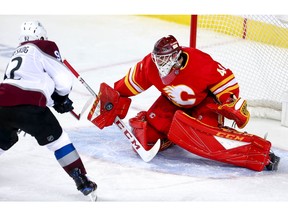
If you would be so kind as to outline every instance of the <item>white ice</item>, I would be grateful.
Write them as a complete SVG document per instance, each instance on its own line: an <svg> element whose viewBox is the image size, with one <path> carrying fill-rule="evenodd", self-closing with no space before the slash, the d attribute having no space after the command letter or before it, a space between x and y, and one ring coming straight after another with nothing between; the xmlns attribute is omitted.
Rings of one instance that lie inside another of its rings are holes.
<svg viewBox="0 0 288 216"><path fill-rule="evenodd" d="M167 151L160 153L149 163L144 163L132 149L128 141L115 125L101 130L86 119L87 110L79 122L68 113L62 115L55 113L63 127L69 134L80 154L90 177L98 183L98 202L88 207L86 201L90 200L75 189L74 183L61 168L50 151L44 147L39 146L32 136L21 133L19 142L0 157L0 207L6 207L12 212L15 205L21 209L30 210L41 201L46 202L43 206L48 212L54 209L63 208L78 214L85 214L88 208L93 209L93 214L101 209L101 214L118 213L150 214L149 208L163 210L168 209L167 214L175 215L181 213L185 206L183 214L192 213L198 208L209 212L214 209L226 214L226 207L235 204L238 212L245 203L243 212L250 213L250 209L269 214L275 214L278 208L288 201L287 135L288 129L282 126L279 121L255 118L251 119L245 130L262 137L268 132L268 138L272 143L274 152L282 158L277 172L256 172L212 161L198 157L175 146ZM56 41L62 54L78 71L83 78L97 93L101 82L105 82L111 85L123 76L131 66L151 51L156 40L165 35L172 34L177 38L182 45L189 45L189 27L139 16L126 16L122 15L114 16L51 16L2 16L0 18L0 76L2 77L12 49L17 46L19 29L22 22L26 20L37 19L41 21L48 31L49 39ZM134 98L125 122L139 111L147 109L160 94L153 88ZM75 79L75 86L71 95L76 112L80 112L81 108L90 97L89 92Z"/></svg>

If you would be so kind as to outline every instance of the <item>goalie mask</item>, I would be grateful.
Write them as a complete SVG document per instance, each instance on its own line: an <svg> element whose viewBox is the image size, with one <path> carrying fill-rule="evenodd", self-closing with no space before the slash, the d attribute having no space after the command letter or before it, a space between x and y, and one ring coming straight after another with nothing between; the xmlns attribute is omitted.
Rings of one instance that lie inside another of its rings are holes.
<svg viewBox="0 0 288 216"><path fill-rule="evenodd" d="M174 79L177 74L177 72L176 72L171 75L173 65L174 67L176 63L177 63L181 53L181 50L177 40L176 40L174 36L170 35L168 37L164 37L159 40L155 43L154 48L151 54L152 59L156 66L159 72L159 74L164 84L168 84L169 83Z"/></svg>
<svg viewBox="0 0 288 216"><path fill-rule="evenodd" d="M40 40L46 40L48 39L46 30L45 29L39 21L27 21L29 22L24 22L21 26L21 30L19 39L20 43L27 41Z"/></svg>

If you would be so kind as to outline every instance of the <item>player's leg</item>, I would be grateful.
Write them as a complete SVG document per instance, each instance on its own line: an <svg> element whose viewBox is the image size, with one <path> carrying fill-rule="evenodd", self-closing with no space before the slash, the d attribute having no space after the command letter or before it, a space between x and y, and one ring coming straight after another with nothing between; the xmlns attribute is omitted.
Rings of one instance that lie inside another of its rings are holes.
<svg viewBox="0 0 288 216"><path fill-rule="evenodd" d="M81 191L85 196L97 188L97 185L86 177L86 170L82 161L76 149L70 139L67 133L63 130L58 121L54 115L49 108L42 108L34 106L23 106L21 109L25 111L23 115L15 115L15 119L17 120L18 127L27 133L35 137L40 146L45 146L54 153L57 160L61 166L66 172L70 176L71 176L77 185L77 189Z"/></svg>
<svg viewBox="0 0 288 216"><path fill-rule="evenodd" d="M1 107L0 110L0 120L1 118L0 125L0 155L12 147L18 140L18 136L17 131L18 133L18 128L13 127L13 126L10 121L10 116L13 115L13 112L11 112L9 107Z"/></svg>
<svg viewBox="0 0 288 216"><path fill-rule="evenodd" d="M0 151L0 154L9 149L18 141L18 135L17 133L18 129L9 127L9 126L4 127L0 126L0 149L3 151Z"/></svg>
<svg viewBox="0 0 288 216"><path fill-rule="evenodd" d="M69 136L68 135L65 131L62 131L62 133L59 138L52 142L48 144L46 144L47 148L53 152L57 160L63 169L72 177L76 184L78 190L79 190L85 195L87 195L93 191L96 190L97 186L96 183L93 182L86 177L87 172L81 159L76 149L70 140Z"/></svg>

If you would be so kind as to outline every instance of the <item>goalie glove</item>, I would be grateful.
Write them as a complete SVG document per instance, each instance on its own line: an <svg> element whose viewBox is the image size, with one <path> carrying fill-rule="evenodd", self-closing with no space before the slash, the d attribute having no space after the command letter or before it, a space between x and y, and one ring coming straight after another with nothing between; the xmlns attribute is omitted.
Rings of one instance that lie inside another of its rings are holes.
<svg viewBox="0 0 288 216"><path fill-rule="evenodd" d="M92 122L99 128L102 129L113 124L116 117L117 116L121 119L125 118L125 116L126 116L131 103L131 99L126 97L121 97L119 93L107 84L105 83L101 83L99 92L98 97L96 100L99 100L100 104L100 115L95 118Z"/></svg>
<svg viewBox="0 0 288 216"><path fill-rule="evenodd" d="M231 120L234 120L236 124L240 129L245 127L248 122L250 118L250 114L248 110L247 109L247 101L240 98L236 99L233 102L221 105L215 104L208 104L207 107L219 114Z"/></svg>
<svg viewBox="0 0 288 216"><path fill-rule="evenodd" d="M75 108L72 106L73 102L68 98L68 95L62 96L60 95L56 92L54 92L51 96L52 100L53 98L54 103L53 107L57 112L62 114L68 112L72 111Z"/></svg>

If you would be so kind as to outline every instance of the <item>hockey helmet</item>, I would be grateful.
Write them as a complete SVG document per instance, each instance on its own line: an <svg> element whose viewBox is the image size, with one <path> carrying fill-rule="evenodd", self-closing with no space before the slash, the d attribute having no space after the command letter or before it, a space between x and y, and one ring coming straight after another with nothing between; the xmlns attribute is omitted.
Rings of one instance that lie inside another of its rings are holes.
<svg viewBox="0 0 288 216"><path fill-rule="evenodd" d="M46 30L45 29L42 24L38 21L26 21L28 22L24 22L21 26L21 30L19 39L20 43L27 41L38 40L46 40L48 39Z"/></svg>
<svg viewBox="0 0 288 216"><path fill-rule="evenodd" d="M178 42L174 36L170 35L166 37L163 37L156 42L154 46L154 48L151 54L152 59L158 69L160 77L163 78L169 74L172 68L178 61L179 57L181 53L181 49Z"/></svg>

